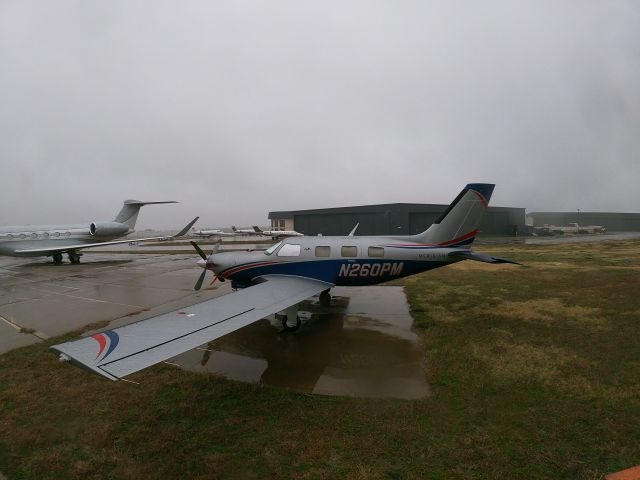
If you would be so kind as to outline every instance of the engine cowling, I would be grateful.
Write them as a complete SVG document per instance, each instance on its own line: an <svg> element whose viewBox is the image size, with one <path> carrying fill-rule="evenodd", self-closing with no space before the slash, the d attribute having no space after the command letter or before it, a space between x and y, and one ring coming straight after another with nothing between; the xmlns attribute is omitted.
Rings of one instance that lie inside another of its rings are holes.
<svg viewBox="0 0 640 480"><path fill-rule="evenodd" d="M91 235L98 237L110 237L123 235L129 231L129 229L127 225L117 222L91 222L89 229Z"/></svg>

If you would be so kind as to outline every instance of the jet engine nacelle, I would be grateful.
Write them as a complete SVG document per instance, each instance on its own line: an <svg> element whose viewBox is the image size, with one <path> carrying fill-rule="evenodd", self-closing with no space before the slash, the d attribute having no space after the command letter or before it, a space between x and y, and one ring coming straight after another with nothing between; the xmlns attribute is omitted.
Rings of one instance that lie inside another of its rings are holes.
<svg viewBox="0 0 640 480"><path fill-rule="evenodd" d="M129 231L129 227L127 225L117 222L108 222L103 221L99 222L91 222L89 229L91 235L99 237L112 237L123 235Z"/></svg>

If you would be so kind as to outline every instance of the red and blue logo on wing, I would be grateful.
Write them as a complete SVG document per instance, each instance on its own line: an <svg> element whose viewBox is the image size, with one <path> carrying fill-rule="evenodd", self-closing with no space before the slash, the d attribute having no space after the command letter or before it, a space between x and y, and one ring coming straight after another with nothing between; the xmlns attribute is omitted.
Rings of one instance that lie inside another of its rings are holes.
<svg viewBox="0 0 640 480"><path fill-rule="evenodd" d="M118 334L113 331L108 331L91 336L92 338L98 342L99 346L99 350L96 356L96 361L101 361L107 358L113 351L119 343L119 338Z"/></svg>

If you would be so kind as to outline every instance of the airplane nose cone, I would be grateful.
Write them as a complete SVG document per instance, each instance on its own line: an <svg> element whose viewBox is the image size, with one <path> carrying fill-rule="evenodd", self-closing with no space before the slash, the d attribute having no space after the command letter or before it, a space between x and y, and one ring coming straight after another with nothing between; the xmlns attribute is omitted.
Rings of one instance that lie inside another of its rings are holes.
<svg viewBox="0 0 640 480"><path fill-rule="evenodd" d="M205 269L207 268L207 262L203 259L201 259L197 261L197 265L202 268Z"/></svg>

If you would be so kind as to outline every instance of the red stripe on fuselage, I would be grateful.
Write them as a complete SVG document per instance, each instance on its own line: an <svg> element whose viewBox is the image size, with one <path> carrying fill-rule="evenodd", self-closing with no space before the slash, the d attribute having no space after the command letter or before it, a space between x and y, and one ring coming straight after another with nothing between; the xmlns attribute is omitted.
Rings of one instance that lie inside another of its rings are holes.
<svg viewBox="0 0 640 480"><path fill-rule="evenodd" d="M438 244L440 246L445 246L457 243L468 239L473 237L478 233L479 229L476 229L462 236L452 240Z"/></svg>
<svg viewBox="0 0 640 480"><path fill-rule="evenodd" d="M279 262L259 262L255 263L244 265L233 267L227 270L220 273L220 276L226 277L247 269L278 263Z"/></svg>
<svg viewBox="0 0 640 480"><path fill-rule="evenodd" d="M474 236L478 233L479 229L476 229L464 235L454 239L444 242L437 244L395 244L383 245L389 247L434 247L445 246L457 243L468 239Z"/></svg>

